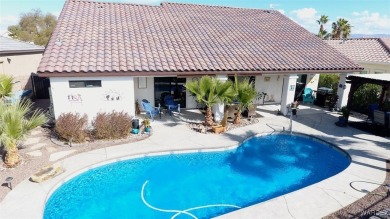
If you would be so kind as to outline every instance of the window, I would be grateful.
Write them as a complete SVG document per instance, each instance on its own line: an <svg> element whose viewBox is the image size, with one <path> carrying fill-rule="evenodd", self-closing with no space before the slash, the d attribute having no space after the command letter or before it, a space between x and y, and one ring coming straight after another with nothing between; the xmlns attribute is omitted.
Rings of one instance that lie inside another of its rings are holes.
<svg viewBox="0 0 390 219"><path fill-rule="evenodd" d="M84 80L80 81L69 81L69 86L70 88L74 88L91 87L101 87L101 80Z"/></svg>

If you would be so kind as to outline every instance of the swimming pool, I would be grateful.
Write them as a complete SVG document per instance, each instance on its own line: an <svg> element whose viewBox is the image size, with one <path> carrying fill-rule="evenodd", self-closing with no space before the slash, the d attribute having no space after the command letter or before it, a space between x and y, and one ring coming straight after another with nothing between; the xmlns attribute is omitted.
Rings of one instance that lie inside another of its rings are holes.
<svg viewBox="0 0 390 219"><path fill-rule="evenodd" d="M344 152L321 141L299 135L275 134L255 137L246 141L236 149L228 151L169 155L139 158L113 163L90 170L66 182L53 193L47 202L44 213L44 218L209 218L252 205L299 189L320 181L341 172L350 164L350 159Z"/></svg>

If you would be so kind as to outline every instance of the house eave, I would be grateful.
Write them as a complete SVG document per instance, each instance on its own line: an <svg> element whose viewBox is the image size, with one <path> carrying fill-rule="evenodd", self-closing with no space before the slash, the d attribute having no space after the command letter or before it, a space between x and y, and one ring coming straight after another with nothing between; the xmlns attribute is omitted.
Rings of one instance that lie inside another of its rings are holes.
<svg viewBox="0 0 390 219"><path fill-rule="evenodd" d="M233 71L235 70L227 71L183 71L179 72L165 71L132 71L112 72L106 71L108 72L38 72L39 77L97 77L104 76L102 77L113 76L123 76L144 77L151 76L149 77L170 76L187 76L210 75L235 75L233 74L242 75L251 75L274 74L310 74L319 73L323 74L332 73L345 73L360 72L364 70L365 69L361 68L357 69L349 69L327 70L280 70L258 71Z"/></svg>
<svg viewBox="0 0 390 219"><path fill-rule="evenodd" d="M44 49L37 49L35 50L14 50L0 51L0 55L4 56L7 55L18 55L35 54L42 54L44 51Z"/></svg>

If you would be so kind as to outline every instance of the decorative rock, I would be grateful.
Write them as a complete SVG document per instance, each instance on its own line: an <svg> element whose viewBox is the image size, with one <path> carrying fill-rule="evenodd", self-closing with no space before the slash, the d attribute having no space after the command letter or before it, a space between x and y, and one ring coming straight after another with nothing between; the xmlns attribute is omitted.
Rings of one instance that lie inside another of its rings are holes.
<svg viewBox="0 0 390 219"><path fill-rule="evenodd" d="M32 131L30 135L33 136L39 135L42 134L42 131L38 130L33 130L35 131Z"/></svg>
<svg viewBox="0 0 390 219"><path fill-rule="evenodd" d="M31 181L39 183L55 177L56 176L64 172L64 170L62 167L58 166L51 165L43 168L34 174L30 177Z"/></svg>
<svg viewBox="0 0 390 219"><path fill-rule="evenodd" d="M36 150L31 152L26 153L26 154L31 156L36 157L42 156L42 152L40 150Z"/></svg>
<svg viewBox="0 0 390 219"><path fill-rule="evenodd" d="M50 155L49 161L55 161L60 159L66 156L75 152L77 150L71 150L67 151L63 151L54 153Z"/></svg>
<svg viewBox="0 0 390 219"><path fill-rule="evenodd" d="M32 138L28 138L24 143L24 145L29 145L36 144L40 142L40 137L36 137Z"/></svg>
<svg viewBox="0 0 390 219"><path fill-rule="evenodd" d="M33 151L34 150L40 149L44 146L46 146L46 144L44 143L40 143L36 144L30 147Z"/></svg>
<svg viewBox="0 0 390 219"><path fill-rule="evenodd" d="M46 150L50 153L55 152L53 151L57 151L57 149L53 147L49 146L50 147L45 147Z"/></svg>

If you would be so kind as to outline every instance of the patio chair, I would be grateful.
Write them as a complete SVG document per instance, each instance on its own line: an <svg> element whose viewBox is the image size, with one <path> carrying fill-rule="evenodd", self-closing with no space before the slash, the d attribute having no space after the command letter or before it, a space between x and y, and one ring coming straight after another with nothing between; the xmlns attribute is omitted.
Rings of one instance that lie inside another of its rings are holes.
<svg viewBox="0 0 390 219"><path fill-rule="evenodd" d="M314 101L313 90L310 88L306 88L304 89L303 100L303 104L306 103L311 103L309 104L313 105Z"/></svg>
<svg viewBox="0 0 390 219"><path fill-rule="evenodd" d="M4 102L8 104L15 103L23 99L24 98L29 98L31 96L32 92L32 90L21 90L14 92L11 97L6 97L4 98Z"/></svg>
<svg viewBox="0 0 390 219"><path fill-rule="evenodd" d="M153 122L156 115L159 115L160 117L161 120L161 115L160 106L158 107L153 107L149 101L145 99L144 98L141 102L142 105L147 115L149 115Z"/></svg>
<svg viewBox="0 0 390 219"><path fill-rule="evenodd" d="M170 115L172 115L172 111L177 111L180 115L180 104L175 103L174 100L173 96L169 95L168 95L164 97L164 103L167 108Z"/></svg>

